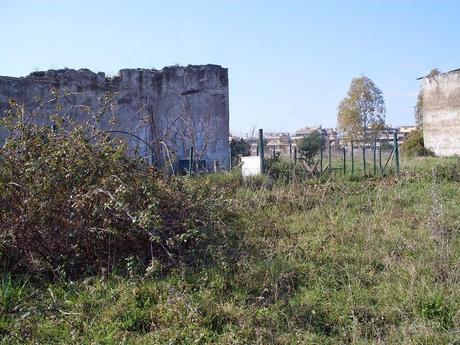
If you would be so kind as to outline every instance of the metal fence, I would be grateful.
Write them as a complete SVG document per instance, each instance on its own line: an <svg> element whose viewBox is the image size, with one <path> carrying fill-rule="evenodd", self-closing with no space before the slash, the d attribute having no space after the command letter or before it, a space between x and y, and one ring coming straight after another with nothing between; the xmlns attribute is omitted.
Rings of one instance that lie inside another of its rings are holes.
<svg viewBox="0 0 460 345"><path fill-rule="evenodd" d="M303 166L308 174L312 175L335 174L357 176L361 175L368 176L383 176L395 173L399 175L400 171L399 148L397 137L397 133L395 131L392 145L387 142L381 143L376 140L372 142L359 140L352 141L345 146L340 146L334 145L329 141L323 142L320 146L319 152L313 161L313 164L305 165L296 147L290 150L290 155L286 158L292 162L294 167ZM196 159L193 146L189 152L189 159L185 160L179 160L179 173L196 174L222 171L223 169L218 161L214 161L212 169L209 169L206 161ZM259 136L258 155L260 158L260 172L265 174L265 167L266 159L279 159L279 154L273 148L272 152L264 150L263 130L259 129ZM237 163L230 150L229 165L230 170Z"/></svg>
<svg viewBox="0 0 460 345"><path fill-rule="evenodd" d="M296 147L290 147L289 156L284 158L293 162L294 166L301 165L312 175L337 174L356 176L362 175L371 176L383 176L394 173L399 174L400 170L399 149L396 131L392 143L385 142L356 140L351 142L344 146L333 145L331 141L324 141L320 147L319 153L314 159L313 164L306 166ZM259 143L257 153L259 157L264 157L261 161L261 172L265 171L264 166L266 159L279 159L279 155L274 148L271 150L264 150L263 143L263 130L259 130Z"/></svg>

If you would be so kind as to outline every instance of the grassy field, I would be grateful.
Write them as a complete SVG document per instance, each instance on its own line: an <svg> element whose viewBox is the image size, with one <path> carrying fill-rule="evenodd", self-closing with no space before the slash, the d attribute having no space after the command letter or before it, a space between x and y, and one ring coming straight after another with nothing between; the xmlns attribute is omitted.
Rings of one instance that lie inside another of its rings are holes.
<svg viewBox="0 0 460 345"><path fill-rule="evenodd" d="M239 229L241 246L235 249L235 261L176 268L164 272L160 267L139 268L134 259L126 261L127 273L90 276L72 280L63 278L52 280L3 272L0 283L0 344L391 344L460 344L460 163L455 159L426 158L402 162L403 174L398 177L355 179L336 177L286 183L257 180L241 183L237 174L205 176L196 182L223 186L234 186L228 200L237 217L233 225Z"/></svg>

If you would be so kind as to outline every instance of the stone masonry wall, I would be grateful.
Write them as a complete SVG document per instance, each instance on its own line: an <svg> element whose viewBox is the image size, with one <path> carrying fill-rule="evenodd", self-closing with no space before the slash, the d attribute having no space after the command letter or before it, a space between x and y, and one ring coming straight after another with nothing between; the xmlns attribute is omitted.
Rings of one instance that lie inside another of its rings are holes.
<svg viewBox="0 0 460 345"><path fill-rule="evenodd" d="M41 105L40 113L54 114L59 103L60 113L67 113L81 122L102 111L106 113L100 125L105 128L133 133L150 145L132 136L121 134L129 140L130 146L153 161L161 160L165 155L164 142L169 149L172 156L177 159L188 159L189 148L193 145L199 159L205 159L210 165L216 159L224 166L228 166L229 158L229 148L228 144L229 128L228 74L226 69L216 65L190 65L186 67L166 67L161 70L147 69L122 69L116 77L108 77L103 73L94 73L87 69L74 70L69 69L34 72L26 77L0 77L0 117L8 107L9 99L14 99L18 102L24 104L27 110L32 111ZM114 125L108 120L112 117L116 120ZM0 129L0 138L6 134Z"/></svg>
<svg viewBox="0 0 460 345"><path fill-rule="evenodd" d="M423 83L423 111L424 115L423 122L424 141L426 147L434 151L437 156L445 156L460 155L460 71L456 70L450 72L431 77L424 78Z"/></svg>

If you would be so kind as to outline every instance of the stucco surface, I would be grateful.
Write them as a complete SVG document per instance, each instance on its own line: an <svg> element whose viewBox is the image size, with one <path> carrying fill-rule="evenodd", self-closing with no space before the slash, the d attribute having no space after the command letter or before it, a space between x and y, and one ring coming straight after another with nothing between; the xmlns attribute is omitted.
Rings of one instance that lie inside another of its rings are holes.
<svg viewBox="0 0 460 345"><path fill-rule="evenodd" d="M423 129L425 146L433 151L437 156L445 156L460 155L460 70L450 72L431 77L424 78L423 83Z"/></svg>

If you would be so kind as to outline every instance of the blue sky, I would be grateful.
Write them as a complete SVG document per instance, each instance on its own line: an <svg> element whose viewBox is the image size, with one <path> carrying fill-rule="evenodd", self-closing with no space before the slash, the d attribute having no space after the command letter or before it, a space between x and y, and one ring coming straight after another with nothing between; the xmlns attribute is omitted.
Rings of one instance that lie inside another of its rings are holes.
<svg viewBox="0 0 460 345"><path fill-rule="evenodd" d="M101 1L0 0L0 36L2 40L0 52L0 75L23 76L33 71L54 68L87 68L113 75L120 69L132 67L157 68L175 64L220 64L229 69L230 89L230 127L236 134L248 132L253 125L269 131L292 131L307 125L336 126L337 104L345 95L352 78L364 74L372 79L383 92L387 107L387 122L394 125L413 124L413 110L419 86L418 78L436 66L443 71L460 68L460 1L390 1L352 1L249 0L139 1Z"/></svg>

